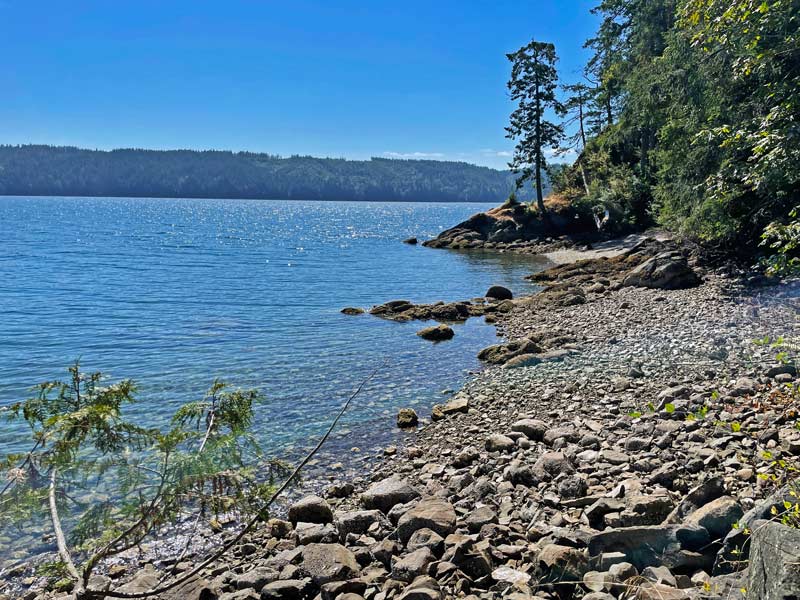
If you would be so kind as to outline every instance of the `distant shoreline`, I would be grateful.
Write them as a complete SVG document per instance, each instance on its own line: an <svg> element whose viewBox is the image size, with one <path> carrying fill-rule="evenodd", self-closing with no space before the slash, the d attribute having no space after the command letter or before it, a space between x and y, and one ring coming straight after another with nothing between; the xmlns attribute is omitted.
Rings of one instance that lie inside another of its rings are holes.
<svg viewBox="0 0 800 600"><path fill-rule="evenodd" d="M139 196L123 195L71 195L49 194L0 194L0 198L50 198L73 199L126 199L149 200L214 200L237 201L275 201L298 202L349 202L356 203L427 204L492 204L493 200L432 200L428 201L412 200L382 200L338 199L292 198L243 197L181 196L153 196L143 195Z"/></svg>
<svg viewBox="0 0 800 600"><path fill-rule="evenodd" d="M121 149L108 151L42 145L0 146L0 195L80 197L123 197L241 199L310 199L329 201L503 202L515 188L516 176L508 170L502 171L462 162L396 159L374 157L369 160L352 160L298 156L284 157L263 153L219 151Z"/></svg>

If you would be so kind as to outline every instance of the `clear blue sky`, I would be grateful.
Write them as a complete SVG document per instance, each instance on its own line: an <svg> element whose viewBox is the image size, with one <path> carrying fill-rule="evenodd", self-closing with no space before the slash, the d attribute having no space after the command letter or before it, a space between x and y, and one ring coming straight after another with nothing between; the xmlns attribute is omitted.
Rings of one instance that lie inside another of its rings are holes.
<svg viewBox="0 0 800 600"><path fill-rule="evenodd" d="M459 160L503 168L512 145L502 131L512 108L504 88L510 67L504 55L534 38L556 43L563 78L576 80L587 55L581 46L597 25L589 10L597 1L515 0L413 0L409 1L347 0L158 0L0 0L0 143L45 143L107 149L118 147L225 149L340 157L401 156Z"/></svg>

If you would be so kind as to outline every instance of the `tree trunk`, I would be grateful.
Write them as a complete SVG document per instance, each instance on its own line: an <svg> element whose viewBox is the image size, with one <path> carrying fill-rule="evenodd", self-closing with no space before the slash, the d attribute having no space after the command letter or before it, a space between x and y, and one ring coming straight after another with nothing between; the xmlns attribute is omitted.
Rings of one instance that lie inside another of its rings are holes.
<svg viewBox="0 0 800 600"><path fill-rule="evenodd" d="M584 168L582 164L583 163L578 162L578 166L582 179L585 190L587 196L589 196L590 192Z"/></svg>
<svg viewBox="0 0 800 600"><path fill-rule="evenodd" d="M535 148L535 173L536 195L537 206L540 213L545 221L549 222L549 215L543 201L542 176L542 156L541 123L542 117L540 91L539 81L537 74L536 81L536 93L535 91L536 105Z"/></svg>
<svg viewBox="0 0 800 600"><path fill-rule="evenodd" d="M579 120L580 134L582 146L582 149L585 149L586 144L586 140L584 124L584 109L583 111L584 104L584 100L580 91L579 94L579 105L578 103L579 111ZM585 183L585 176L584 181Z"/></svg>

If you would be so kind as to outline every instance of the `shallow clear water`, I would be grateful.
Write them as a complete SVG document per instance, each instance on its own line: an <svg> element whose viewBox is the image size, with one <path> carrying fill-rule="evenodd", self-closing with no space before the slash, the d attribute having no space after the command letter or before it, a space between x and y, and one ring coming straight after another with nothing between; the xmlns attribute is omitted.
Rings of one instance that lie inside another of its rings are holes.
<svg viewBox="0 0 800 600"><path fill-rule="evenodd" d="M480 367L474 355L495 337L494 329L476 318L456 327L455 340L434 345L413 335L424 324L388 322L366 315L356 317L339 314L343 306L368 306L395 298L423 301L468 299L483 294L490 284L504 284L521 294L531 287L522 277L540 267L530 261L508 255L459 253L401 244L407 236L426 238L488 206L476 204L360 203L153 199L0 198L0 407L26 396L30 385L64 375L66 366L79 357L85 370L101 370L116 378L131 377L140 384L138 414L150 424L163 423L180 403L200 397L216 376L242 387L258 387L267 399L258 409L257 430L267 448L281 454L309 446L351 391L375 367L389 360L360 396L337 437L342 446L358 445L372 434L393 430L393 412L400 406L426 407L441 399L441 390L459 386L468 370ZM23 433L0 423L0 453L19 445ZM359 439L349 438L361 425Z"/></svg>

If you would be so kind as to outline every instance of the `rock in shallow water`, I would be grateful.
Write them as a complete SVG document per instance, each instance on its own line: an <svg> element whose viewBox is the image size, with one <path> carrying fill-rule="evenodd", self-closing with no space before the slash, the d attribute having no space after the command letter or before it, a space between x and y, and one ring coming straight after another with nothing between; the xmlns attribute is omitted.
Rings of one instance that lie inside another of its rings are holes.
<svg viewBox="0 0 800 600"><path fill-rule="evenodd" d="M494 299L499 300L509 300L513 299L513 293L507 288L503 286L497 285L492 285L488 290L485 295L485 297Z"/></svg>
<svg viewBox="0 0 800 600"><path fill-rule="evenodd" d="M417 336L430 341L445 341L453 338L455 334L453 329L451 327L441 324L443 325L434 326L425 328L417 332Z"/></svg>
<svg viewBox="0 0 800 600"><path fill-rule="evenodd" d="M416 426L419 420L418 416L415 410L410 408L403 408L398 411L396 422L398 427L403 428L408 428Z"/></svg>

